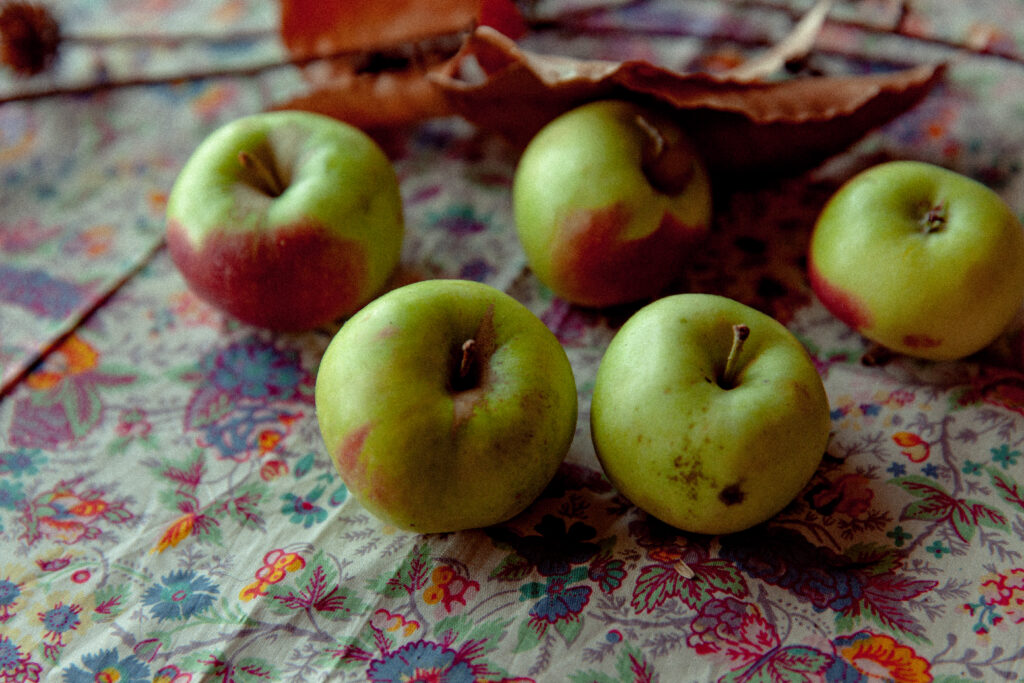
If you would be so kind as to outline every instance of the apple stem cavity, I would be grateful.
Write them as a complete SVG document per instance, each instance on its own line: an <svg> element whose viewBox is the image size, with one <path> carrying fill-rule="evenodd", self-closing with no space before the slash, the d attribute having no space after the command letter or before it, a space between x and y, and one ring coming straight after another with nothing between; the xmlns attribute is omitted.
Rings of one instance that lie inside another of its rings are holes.
<svg viewBox="0 0 1024 683"><path fill-rule="evenodd" d="M672 145L662 130L654 123L639 113L635 118L636 124L646 135L641 152L641 169L650 184L660 193L671 195L681 193L692 178L694 171L693 159L684 145Z"/></svg>
<svg viewBox="0 0 1024 683"><path fill-rule="evenodd" d="M725 389L733 389L736 385L736 374L738 370L739 358L744 345L750 334L750 328L744 324L737 324L732 326L733 336L732 345L728 356L726 362L725 368L719 381L719 386Z"/></svg>
<svg viewBox="0 0 1024 683"><path fill-rule="evenodd" d="M238 153L238 160L241 166L254 173L258 181L256 187L270 197L278 197L284 192L285 187L275 170L272 164L268 164L258 156L243 150Z"/></svg>

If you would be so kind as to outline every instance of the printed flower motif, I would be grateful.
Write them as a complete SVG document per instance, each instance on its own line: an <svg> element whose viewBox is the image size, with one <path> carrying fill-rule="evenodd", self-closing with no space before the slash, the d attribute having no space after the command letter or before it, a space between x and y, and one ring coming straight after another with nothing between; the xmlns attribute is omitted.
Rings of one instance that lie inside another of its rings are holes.
<svg viewBox="0 0 1024 683"><path fill-rule="evenodd" d="M123 410L119 416L119 420L116 430L119 437L130 439L147 439L152 429L152 425L147 418L146 412L137 408Z"/></svg>
<svg viewBox="0 0 1024 683"><path fill-rule="evenodd" d="M182 620L187 619L208 609L214 601L219 589L210 579L191 570L177 570L163 577L160 584L152 585L143 596L144 605L150 606L152 615L161 621L166 620Z"/></svg>
<svg viewBox="0 0 1024 683"><path fill-rule="evenodd" d="M24 269L0 262L0 298L5 304L18 306L35 315L52 320L59 320L69 316L83 303L88 293L86 288L72 281L57 278L42 269Z"/></svg>
<svg viewBox="0 0 1024 683"><path fill-rule="evenodd" d="M196 442L206 449L214 452L218 458L244 462L252 456L262 457L275 448L291 431L294 423L302 414L289 412L278 406L270 406L257 402L247 402L229 408L219 407L228 411L224 416L198 425L191 417L188 427L199 427L203 432Z"/></svg>
<svg viewBox="0 0 1024 683"><path fill-rule="evenodd" d="M903 431L893 434L892 439L901 449L900 453L914 463L919 463L927 460L930 455L930 444L922 439L919 435L911 432Z"/></svg>
<svg viewBox="0 0 1024 683"><path fill-rule="evenodd" d="M23 486L20 482L15 483L4 480L0 482L0 508L13 510L18 508L21 503L27 498L23 490Z"/></svg>
<svg viewBox="0 0 1024 683"><path fill-rule="evenodd" d="M149 666L133 655L128 655L124 659L120 658L116 649L110 649L83 656L81 661L82 667L73 665L64 671L63 678L64 683L95 683L99 681L105 681L121 683L151 683Z"/></svg>
<svg viewBox="0 0 1024 683"><path fill-rule="evenodd" d="M61 480L51 491L45 491L26 503L27 509L22 521L27 526L24 536L30 545L43 537L55 542L71 545L83 539L94 539L101 533L99 522L104 521L113 524L123 523L134 516L126 508L124 502L108 499L104 491L79 488L80 480L70 482Z"/></svg>
<svg viewBox="0 0 1024 683"><path fill-rule="evenodd" d="M612 593L621 586L626 573L624 560L614 559L607 553L596 558L591 564L588 571L588 578L597 583L601 591L607 593Z"/></svg>
<svg viewBox="0 0 1024 683"><path fill-rule="evenodd" d="M398 613L394 613L382 608L376 611L370 621L371 627L375 630L389 632L399 632L407 638L412 635L422 627L419 622L413 619L408 618Z"/></svg>
<svg viewBox="0 0 1024 683"><path fill-rule="evenodd" d="M288 572L295 572L305 567L306 563L302 556L297 553L286 552L281 549L276 549L267 553L264 557L264 563L255 573L255 581L242 589L239 594L239 598L244 601L248 601L258 596L267 596L266 586L278 583L283 580Z"/></svg>
<svg viewBox="0 0 1024 683"><path fill-rule="evenodd" d="M59 364L57 368L40 369L30 374L26 380L28 386L37 390L48 390L56 387L63 382L88 373L97 367L99 354L92 346L75 334L68 338L57 348L55 357Z"/></svg>
<svg viewBox="0 0 1024 683"><path fill-rule="evenodd" d="M152 683L190 683L192 679L192 674L187 672L182 672L176 665L168 665L158 670L154 676Z"/></svg>
<svg viewBox="0 0 1024 683"><path fill-rule="evenodd" d="M1017 461L1022 455L1021 451L1015 450L1011 450L1007 444L1003 444L998 448L991 449L992 457L993 461L1001 466L1005 470L1012 466L1017 464Z"/></svg>
<svg viewBox="0 0 1024 683"><path fill-rule="evenodd" d="M254 339L234 344L219 353L206 356L201 363L201 368L208 379L215 387L236 398L262 399L273 397L291 397L305 377L297 352L290 350L281 350Z"/></svg>
<svg viewBox="0 0 1024 683"><path fill-rule="evenodd" d="M73 334L60 344L41 367L28 375L24 384L33 391L14 404L14 418L10 434L10 443L22 447L51 450L63 443L85 436L102 418L104 406L101 390L110 387L124 386L135 381L136 375L126 372L107 370L99 366L99 352L77 334Z"/></svg>
<svg viewBox="0 0 1024 683"><path fill-rule="evenodd" d="M1015 568L1003 573L990 575L981 583L981 593L987 605L995 607L1001 607L1004 617L1014 624L1024 623L1024 568Z"/></svg>
<svg viewBox="0 0 1024 683"><path fill-rule="evenodd" d="M13 617L16 613L14 610L22 593L22 583L15 583L10 576L0 580L0 623L4 623Z"/></svg>
<svg viewBox="0 0 1024 683"><path fill-rule="evenodd" d="M569 575L549 576L545 584L531 582L520 587L520 600L541 598L529 611L532 623L541 627L564 620L573 620L580 614L588 603L592 590L589 586L569 586L586 575L586 568L579 568L583 571L576 570Z"/></svg>
<svg viewBox="0 0 1024 683"><path fill-rule="evenodd" d="M47 459L40 449L21 448L11 451L0 452L0 475L8 474L18 478L26 474L33 475L39 473L39 467L46 463Z"/></svg>
<svg viewBox="0 0 1024 683"><path fill-rule="evenodd" d="M443 681L447 683L476 683L477 677L470 663L459 658L456 652L447 648L440 644L420 639L385 655L383 659L372 661L367 671L368 680L372 683L404 683L410 681Z"/></svg>
<svg viewBox="0 0 1024 683"><path fill-rule="evenodd" d="M42 666L32 660L31 653L22 653L20 647L10 639L0 633L0 683L39 683L42 670Z"/></svg>
<svg viewBox="0 0 1024 683"><path fill-rule="evenodd" d="M432 605L440 603L446 612L452 612L454 604L466 605L467 595L471 592L478 592L480 587L479 583L458 574L452 566L442 564L435 568L431 575L431 584L424 590L423 597L425 602Z"/></svg>
<svg viewBox="0 0 1024 683"><path fill-rule="evenodd" d="M289 493L280 497L287 502L280 510L284 513L290 515L289 520L294 523L301 524L306 528L311 528L314 524L324 522L327 517L327 511L314 503L323 492L318 489L304 497Z"/></svg>
<svg viewBox="0 0 1024 683"><path fill-rule="evenodd" d="M687 644L700 655L714 655L730 664L746 664L759 658L762 654L779 646L779 638L774 628L761 614L756 605L731 597L711 599L702 606L699 614L691 624L691 633L687 638Z"/></svg>
<svg viewBox="0 0 1024 683"><path fill-rule="evenodd" d="M833 640L837 656L825 676L828 683L866 683L883 680L895 683L927 683L931 681L930 666L927 660L918 656L912 648L902 645L889 636L865 631Z"/></svg>
<svg viewBox="0 0 1024 683"><path fill-rule="evenodd" d="M66 604L58 602L52 607L37 615L45 628L44 639L51 641L54 645L62 647L66 644L63 640L65 634L76 629L81 621L79 615L82 611L82 607L77 604Z"/></svg>

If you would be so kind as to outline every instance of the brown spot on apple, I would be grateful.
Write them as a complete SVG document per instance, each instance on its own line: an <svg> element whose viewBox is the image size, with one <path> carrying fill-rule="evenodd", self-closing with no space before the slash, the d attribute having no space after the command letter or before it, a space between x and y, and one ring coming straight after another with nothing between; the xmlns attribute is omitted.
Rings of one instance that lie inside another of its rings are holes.
<svg viewBox="0 0 1024 683"><path fill-rule="evenodd" d="M560 238L556 242L565 246L553 255L552 268L555 288L571 301L585 306L602 307L654 297L678 274L685 261L686 248L704 234L704 227L684 224L666 211L656 231L634 240L624 238L622 234L631 219L630 209L620 202L604 208L580 210L569 215L562 224Z"/></svg>
<svg viewBox="0 0 1024 683"><path fill-rule="evenodd" d="M167 242L171 257L195 294L246 323L279 330L302 330L318 326L355 311L364 296L364 284L367 278L365 249L360 243L332 236L324 226L311 222L273 230L250 230L228 229L212 231L199 245L193 244L183 226L176 221L170 221L167 228Z"/></svg>
<svg viewBox="0 0 1024 683"><path fill-rule="evenodd" d="M724 505L729 506L737 505L742 503L746 496L739 483L734 483L721 490L719 494L719 499Z"/></svg>
<svg viewBox="0 0 1024 683"><path fill-rule="evenodd" d="M816 295L825 307L840 320L855 330L862 330L870 327L872 323L872 317L870 313L860 301L850 293L842 290L834 285L824 277L813 263L808 263L808 274L811 285Z"/></svg>

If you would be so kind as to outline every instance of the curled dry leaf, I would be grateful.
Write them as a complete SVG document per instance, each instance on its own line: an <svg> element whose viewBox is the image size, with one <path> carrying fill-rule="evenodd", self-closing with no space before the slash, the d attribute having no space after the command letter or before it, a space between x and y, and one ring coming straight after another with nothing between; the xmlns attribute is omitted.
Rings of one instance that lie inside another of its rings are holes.
<svg viewBox="0 0 1024 683"><path fill-rule="evenodd" d="M529 140L548 120L580 104L597 99L622 98L671 108L693 136L712 170L744 175L767 172L790 172L805 169L845 149L872 130L911 108L938 82L944 70L941 65L928 65L889 73L839 77L798 77L777 81L752 81L705 73L678 73L641 61L610 62L534 54L518 47L514 41L483 26L474 31L460 52L432 77L455 111L478 126L498 132L519 145Z"/></svg>
<svg viewBox="0 0 1024 683"><path fill-rule="evenodd" d="M311 86L310 92L274 107L280 109L299 109L327 114L366 129L386 128L452 113L449 104L428 75L441 67L459 51L469 33L477 26L487 25L515 38L525 32L525 25L512 0L350 0L331 2L320 0L281 0L281 39L295 61L305 65L304 73Z"/></svg>
<svg viewBox="0 0 1024 683"><path fill-rule="evenodd" d="M298 63L325 56L306 68L311 92L275 107L321 112L371 131L392 128L434 117L458 114L484 129L500 133L515 144L524 144L547 122L571 108L595 99L622 98L670 108L690 131L713 172L741 175L800 171L844 150L873 129L914 107L942 77L942 65L930 65L883 74L837 77L806 77L766 80L783 65L810 52L832 1L819 0L784 40L753 60L725 74L680 73L641 61L612 62L536 54L519 48L514 39L526 30L512 0L349 0L332 4L317 0L281 0L282 39Z"/></svg>

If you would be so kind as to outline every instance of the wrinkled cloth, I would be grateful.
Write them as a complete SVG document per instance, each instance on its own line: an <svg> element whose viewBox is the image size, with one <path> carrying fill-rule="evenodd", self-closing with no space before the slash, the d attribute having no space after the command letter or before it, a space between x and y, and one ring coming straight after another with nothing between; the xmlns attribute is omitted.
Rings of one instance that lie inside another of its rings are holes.
<svg viewBox="0 0 1024 683"><path fill-rule="evenodd" d="M829 314L809 289L805 255L813 222L830 194L859 169L891 158L929 161L982 180L1024 214L1024 5L1016 1L876 0L836 4L809 58L792 67L806 73L859 74L945 61L946 78L920 105L810 172L737 186L716 178L714 231L674 288L733 296L783 321L808 348L825 382L833 433L819 472L786 510L750 532L712 538L676 532L631 506L603 477L589 437L589 400L602 351L635 306L597 312L568 305L535 279L516 240L509 192L518 151L456 117L428 120L388 140L405 203L407 234L398 281L451 276L487 282L517 297L555 332L571 359L581 399L578 430L565 464L545 493L519 517L492 528L425 537L386 526L362 509L338 477L317 429L312 392L319 360L337 325L301 334L276 334L235 322L190 294L163 246L165 201L176 174L195 146L219 125L304 93L301 69L285 64L273 4L244 0L168 1L76 0L54 4L66 38L53 68L29 79L0 72L0 672L3 681L190 681L843 681L996 681L1024 676L1024 388L1019 335L1010 330L992 350L961 362L932 363L897 357L878 367L860 362L870 344ZM599 59L643 59L678 70L731 68L786 35L810 2L539 1L531 5L536 28L521 41L539 52Z"/></svg>

